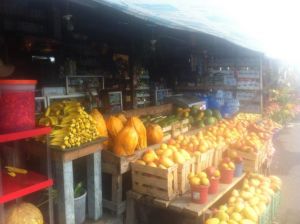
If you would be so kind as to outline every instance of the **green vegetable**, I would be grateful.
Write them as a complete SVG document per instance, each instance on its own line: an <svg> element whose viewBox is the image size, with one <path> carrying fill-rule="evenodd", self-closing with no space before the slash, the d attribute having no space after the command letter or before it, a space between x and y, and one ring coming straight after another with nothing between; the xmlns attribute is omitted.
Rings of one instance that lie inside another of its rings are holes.
<svg viewBox="0 0 300 224"><path fill-rule="evenodd" d="M79 184L78 182L74 189L74 198L77 198L81 196L85 193L85 190L82 183L83 182L79 182Z"/></svg>

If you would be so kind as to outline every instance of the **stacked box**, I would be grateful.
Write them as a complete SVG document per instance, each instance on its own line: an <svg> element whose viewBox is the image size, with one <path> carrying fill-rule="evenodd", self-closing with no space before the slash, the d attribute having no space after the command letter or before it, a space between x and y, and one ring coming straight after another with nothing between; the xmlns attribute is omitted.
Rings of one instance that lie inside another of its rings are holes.
<svg viewBox="0 0 300 224"><path fill-rule="evenodd" d="M203 153L201 153L201 155L195 158L195 172L200 172L204 170L208 167L213 165L214 149L211 149Z"/></svg>
<svg viewBox="0 0 300 224"><path fill-rule="evenodd" d="M177 196L178 192L178 181L177 176L178 170L178 166L176 165L166 169L164 169L142 165L135 163L131 163L132 173L132 187L133 191L160 199L167 200L172 200Z"/></svg>
<svg viewBox="0 0 300 224"><path fill-rule="evenodd" d="M178 165L178 184L179 194L183 194L187 192L190 188L190 186L188 178L189 173L194 172L195 170L195 160L193 157L192 159L187 161L182 165Z"/></svg>

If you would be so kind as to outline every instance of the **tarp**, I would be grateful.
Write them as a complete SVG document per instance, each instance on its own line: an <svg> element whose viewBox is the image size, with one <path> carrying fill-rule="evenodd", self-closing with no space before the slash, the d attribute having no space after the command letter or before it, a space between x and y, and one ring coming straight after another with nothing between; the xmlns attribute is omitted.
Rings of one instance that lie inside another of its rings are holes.
<svg viewBox="0 0 300 224"><path fill-rule="evenodd" d="M293 59L297 56L300 49L299 43L300 35L298 24L300 20L300 13L298 12L300 5L297 0L280 0L276 1L264 0L93 0L93 1L110 6L126 13L157 24L164 26L182 30L195 31L205 33L219 37L241 46L257 51L265 53L268 55L285 59Z"/></svg>

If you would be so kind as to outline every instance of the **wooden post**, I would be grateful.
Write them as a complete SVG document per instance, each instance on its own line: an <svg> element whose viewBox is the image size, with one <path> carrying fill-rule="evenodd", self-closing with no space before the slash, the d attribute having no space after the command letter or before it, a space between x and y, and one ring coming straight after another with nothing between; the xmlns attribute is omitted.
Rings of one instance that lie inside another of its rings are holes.
<svg viewBox="0 0 300 224"><path fill-rule="evenodd" d="M126 219L125 224L136 224L138 223L137 220L135 206L136 208L136 200L129 194L131 193L130 190L127 194L126 203L126 208L127 206L126 213Z"/></svg>
<svg viewBox="0 0 300 224"><path fill-rule="evenodd" d="M118 175L113 174L112 177L112 201L117 202L119 205L122 201L122 174L116 174Z"/></svg>
<svg viewBox="0 0 300 224"><path fill-rule="evenodd" d="M56 177L56 187L58 191L58 208L59 214L58 216L59 224L75 224L75 216L74 199L73 178L73 166L72 161L63 162L61 161L55 161Z"/></svg>
<svg viewBox="0 0 300 224"><path fill-rule="evenodd" d="M88 181L87 179L88 197L88 216L90 219L97 220L102 217L102 185L101 156L101 152L96 152L88 156L87 161L87 173Z"/></svg>

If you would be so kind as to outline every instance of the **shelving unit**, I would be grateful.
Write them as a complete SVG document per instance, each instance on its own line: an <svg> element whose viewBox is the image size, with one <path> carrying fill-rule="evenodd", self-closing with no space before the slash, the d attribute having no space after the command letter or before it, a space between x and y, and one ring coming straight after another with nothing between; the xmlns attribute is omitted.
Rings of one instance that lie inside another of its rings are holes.
<svg viewBox="0 0 300 224"><path fill-rule="evenodd" d="M199 83L194 86L180 86L176 87L176 91L181 92L204 92L221 90L231 92L232 96L236 97L240 102L240 110L245 112L250 112L261 113L263 108L262 85L262 65L261 58L249 58L247 59L217 59L209 63L208 68L208 76L204 78L203 82ZM251 108L248 105L252 103ZM250 108L249 111L246 108Z"/></svg>
<svg viewBox="0 0 300 224"><path fill-rule="evenodd" d="M94 91L96 94L98 90L103 89L104 89L105 84L104 83L104 76L90 76L87 75L83 76L66 76L66 90L67 94L85 93L87 90Z"/></svg>
<svg viewBox="0 0 300 224"><path fill-rule="evenodd" d="M47 143L46 147L47 163L47 176L41 174L33 171L29 170L27 174L17 174L16 177L12 177L7 174L6 171L0 171L0 223L4 223L4 204L13 200L16 200L20 198L35 192L48 188L50 194L50 189L53 183L51 176L50 151ZM51 132L51 128L47 127L42 127L29 130L5 134L0 135L0 144L21 140L38 136L47 135ZM51 197L49 197L48 205L49 213L49 223L52 224L54 223L53 218L53 201ZM13 165L12 163L8 165Z"/></svg>
<svg viewBox="0 0 300 224"><path fill-rule="evenodd" d="M165 97L167 97L171 95L172 94L172 90L170 89L158 89L153 92L154 96L153 99L154 97L154 101L155 105L161 105L163 102Z"/></svg>
<svg viewBox="0 0 300 224"><path fill-rule="evenodd" d="M139 108L149 106L151 103L150 84L150 78L148 72L142 68L136 68L134 74L135 82L136 84L134 89L135 95L135 107Z"/></svg>

